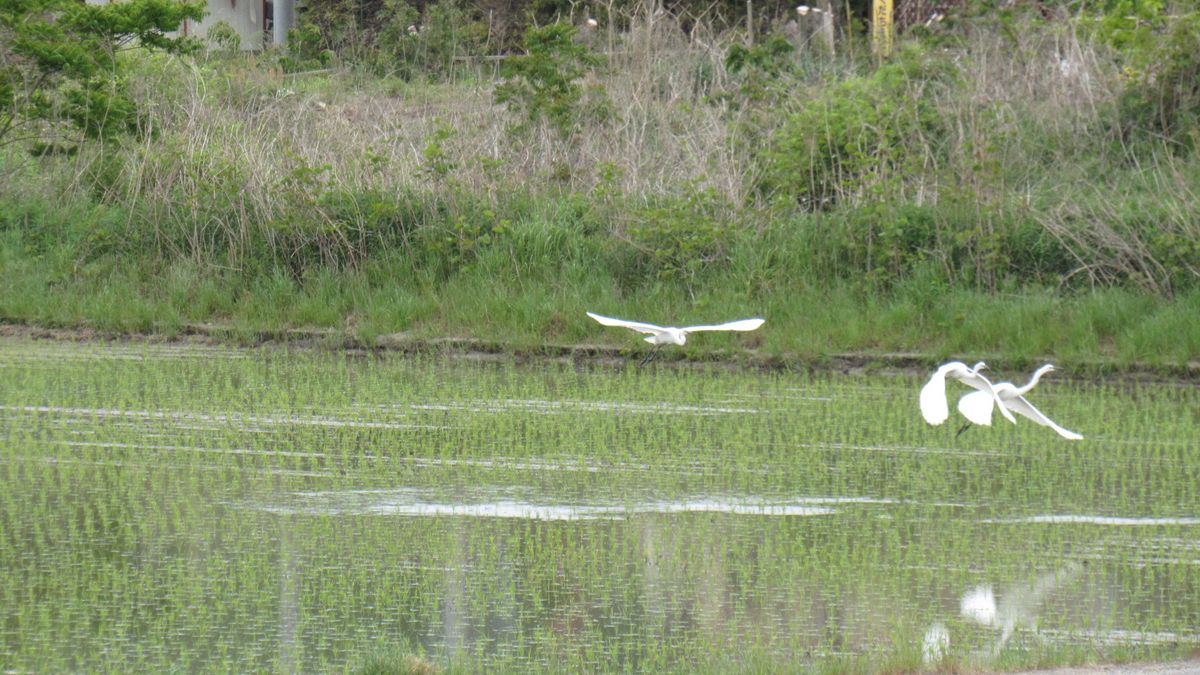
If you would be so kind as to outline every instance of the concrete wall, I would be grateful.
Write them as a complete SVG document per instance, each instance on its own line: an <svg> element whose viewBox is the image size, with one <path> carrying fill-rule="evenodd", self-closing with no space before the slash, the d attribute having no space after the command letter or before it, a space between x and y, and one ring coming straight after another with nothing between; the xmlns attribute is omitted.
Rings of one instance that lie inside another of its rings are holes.
<svg viewBox="0 0 1200 675"><path fill-rule="evenodd" d="M261 49L264 43L264 4L262 0L208 0L208 14L199 22L188 22L183 30L188 35L204 38L209 27L220 21L224 21L231 25L241 36L241 49Z"/></svg>
<svg viewBox="0 0 1200 675"><path fill-rule="evenodd" d="M241 47L245 50L261 49L267 44L286 45L286 30L294 24L294 0L272 0L268 3L263 0L208 0L207 15L199 22L187 21L179 32L204 39L209 27L220 21L230 24L241 36ZM85 0L89 4L108 4L114 0ZM278 24L269 18L272 14L280 18ZM264 32L271 28L269 35Z"/></svg>

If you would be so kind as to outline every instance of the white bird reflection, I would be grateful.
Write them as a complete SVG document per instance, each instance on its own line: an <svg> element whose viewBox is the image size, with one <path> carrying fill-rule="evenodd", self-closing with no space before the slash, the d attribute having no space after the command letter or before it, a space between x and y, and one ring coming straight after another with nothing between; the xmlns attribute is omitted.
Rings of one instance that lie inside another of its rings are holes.
<svg viewBox="0 0 1200 675"><path fill-rule="evenodd" d="M1011 586L998 600L991 584L981 584L964 594L960 601L960 615L981 625L1000 630L1000 636L986 652L989 657L997 656L1012 636L1018 626L1036 628L1038 611L1046 596L1063 583L1079 573L1079 564L1072 563L1061 569L1039 575L1032 583Z"/></svg>
<svg viewBox="0 0 1200 675"><path fill-rule="evenodd" d="M980 584L960 596L959 613L962 618L986 627L1000 630L1000 634L991 645L975 652L973 659L992 659L998 656L1019 627L1037 628L1037 615L1046 596L1064 583L1077 576L1081 568L1078 563L1069 563L1065 567L1038 576L1030 583L1013 585L998 597L991 584ZM949 655L951 640L948 628L942 622L935 622L927 628L922 641L922 654L924 665L932 667L938 665Z"/></svg>

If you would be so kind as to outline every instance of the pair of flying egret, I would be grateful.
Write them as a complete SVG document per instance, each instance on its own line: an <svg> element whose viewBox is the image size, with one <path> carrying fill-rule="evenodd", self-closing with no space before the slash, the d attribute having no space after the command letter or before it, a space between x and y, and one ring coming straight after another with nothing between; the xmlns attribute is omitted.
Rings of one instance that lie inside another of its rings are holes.
<svg viewBox="0 0 1200 675"><path fill-rule="evenodd" d="M1064 438L1075 440L1083 438L1080 434L1063 428L1052 421L1023 398L1038 382L1042 376L1056 369L1048 363L1036 370L1028 383L1021 388L1009 382L992 383L979 372L987 367L982 361L969 368L963 362L953 361L940 366L920 392L919 402L923 417L930 425L940 425L949 418L945 387L946 378L953 378L977 390L963 396L958 403L958 410L972 423L990 427L993 409L998 408L1003 416L1014 424L1013 411L1051 429ZM604 316L589 312L588 316L605 326L626 328L649 335L643 339L656 347L641 362L648 362L664 344L685 345L689 333L709 331L754 331L766 321L761 318L744 319L720 324L682 327L667 327ZM968 428L969 424L959 430L959 435Z"/></svg>
<svg viewBox="0 0 1200 675"><path fill-rule="evenodd" d="M1057 369L1052 365L1046 364L1036 370L1027 384L1019 387L1009 382L992 383L980 372L988 366L981 361L970 368L960 361L952 361L939 367L921 390L919 399L922 416L930 425L939 425L945 422L949 416L945 385L946 378L955 379L976 390L961 396L957 405L959 411L969 422L958 431L959 435L968 428L970 423L979 425L990 426L994 407L998 408L1003 416L1012 423L1017 422L1011 412L1015 412L1041 425L1049 427L1064 438L1072 440L1083 439L1082 435L1059 426L1031 404L1024 396L1035 387L1042 376Z"/></svg>

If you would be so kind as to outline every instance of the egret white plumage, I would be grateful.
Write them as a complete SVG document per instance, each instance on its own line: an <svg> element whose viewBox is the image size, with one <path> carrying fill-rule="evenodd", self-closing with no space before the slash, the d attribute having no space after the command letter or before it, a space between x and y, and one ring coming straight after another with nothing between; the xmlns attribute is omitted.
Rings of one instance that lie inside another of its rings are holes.
<svg viewBox="0 0 1200 675"><path fill-rule="evenodd" d="M945 378L955 379L977 390L979 394L996 403L1000 403L990 381L978 372L987 366L981 361L971 368L958 361L952 361L940 366L922 388L919 398L920 408L924 418L930 425L940 425L948 419L949 413L945 390ZM991 425L991 412L989 407L985 416L977 404L965 408L960 399L959 411L972 422L983 425ZM1015 419L1003 405L999 405L1001 412L1006 418L1015 423Z"/></svg>
<svg viewBox="0 0 1200 675"><path fill-rule="evenodd" d="M744 319L715 325L704 325L681 327L667 327L599 315L591 312L587 312L588 316L605 326L621 327L647 334L645 341L657 347L643 362L647 361L656 353L658 348L665 344L685 345L688 333L707 331L753 331L760 327L766 321L761 318Z"/></svg>
<svg viewBox="0 0 1200 675"><path fill-rule="evenodd" d="M993 405L998 404L1002 412L1011 410L1043 426L1047 426L1066 439L1079 440L1083 438L1081 434L1065 429L1051 420L1031 404L1024 397L1038 382L1043 375L1057 370L1052 364L1046 364L1036 370L1027 384L1019 388L1011 382L1001 382L993 385L994 396L980 396L981 392L974 392L964 395L959 402L959 409L969 408L977 415L985 415L989 425Z"/></svg>

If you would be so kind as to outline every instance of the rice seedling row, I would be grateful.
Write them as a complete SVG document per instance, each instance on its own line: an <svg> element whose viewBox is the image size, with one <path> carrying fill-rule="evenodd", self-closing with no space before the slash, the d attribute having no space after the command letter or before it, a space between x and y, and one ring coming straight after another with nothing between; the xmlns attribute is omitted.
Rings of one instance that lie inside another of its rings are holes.
<svg viewBox="0 0 1200 675"><path fill-rule="evenodd" d="M414 655L449 671L709 671L912 668L960 663L993 667L1085 659L1164 658L1190 652L1200 643L1200 452L1195 440L1200 391L1178 384L1077 382L1061 377L1038 388L1038 405L1088 437L1073 444L1029 423L972 429L956 439L954 425L928 427L916 409L919 377L647 368L465 363L433 357L363 356L310 351L145 348L13 341L0 343L0 599L0 668L22 671L236 670L353 671L378 654Z"/></svg>

